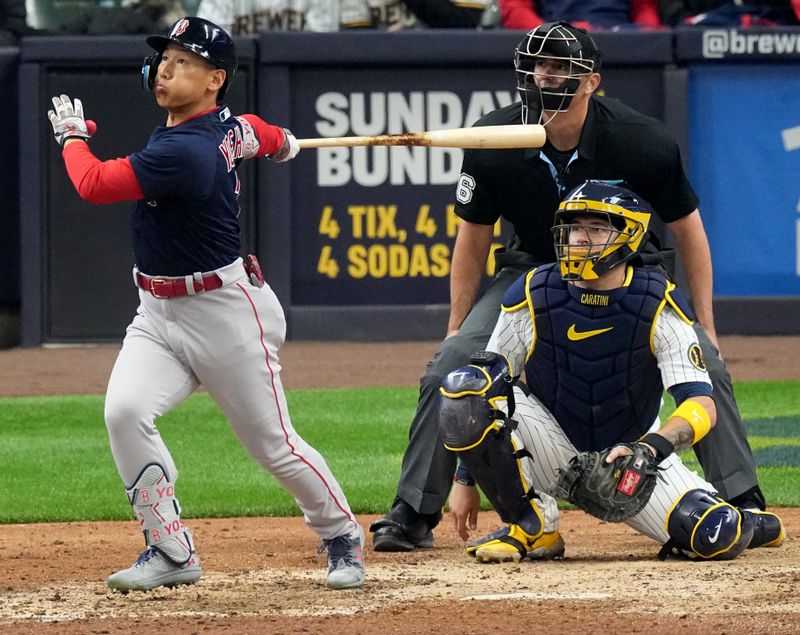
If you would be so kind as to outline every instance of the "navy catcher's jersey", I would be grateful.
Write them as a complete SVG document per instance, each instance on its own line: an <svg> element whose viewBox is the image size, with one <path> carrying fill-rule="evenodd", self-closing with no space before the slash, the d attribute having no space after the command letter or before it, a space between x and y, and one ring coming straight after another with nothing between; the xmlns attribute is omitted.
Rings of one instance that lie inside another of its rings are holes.
<svg viewBox="0 0 800 635"><path fill-rule="evenodd" d="M130 155L129 159L145 197L134 204L132 223L134 253L138 269L147 275L181 276L218 269L233 262L240 254L239 206L238 202L239 184L236 168L241 159L252 155L255 137L247 121L232 116L227 108L221 107L173 127L158 127L151 136L145 149Z"/></svg>
<svg viewBox="0 0 800 635"><path fill-rule="evenodd" d="M641 268L629 268L627 285L608 292L597 292L577 287L562 280L557 265L547 265L538 269L530 278L528 290L535 324L536 342L524 368L530 389L553 415L576 448L580 451L609 447L617 443L634 441L649 429L658 415L663 389L661 374L652 349L651 336L654 321L666 302L667 282L663 276Z"/></svg>

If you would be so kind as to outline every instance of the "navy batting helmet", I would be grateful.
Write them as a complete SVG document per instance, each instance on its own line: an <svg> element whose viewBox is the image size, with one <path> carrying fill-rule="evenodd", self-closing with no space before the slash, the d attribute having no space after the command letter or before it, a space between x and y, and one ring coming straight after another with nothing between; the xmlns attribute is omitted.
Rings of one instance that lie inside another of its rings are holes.
<svg viewBox="0 0 800 635"><path fill-rule="evenodd" d="M164 51L169 44L176 44L203 58L215 67L226 71L226 79L218 93L217 100L222 101L237 68L237 60L233 41L226 31L214 23L199 17L184 17L177 21L170 29L166 36L151 35L145 40L157 53L145 59L142 70L143 87L147 90L152 90L155 83L158 66Z"/></svg>

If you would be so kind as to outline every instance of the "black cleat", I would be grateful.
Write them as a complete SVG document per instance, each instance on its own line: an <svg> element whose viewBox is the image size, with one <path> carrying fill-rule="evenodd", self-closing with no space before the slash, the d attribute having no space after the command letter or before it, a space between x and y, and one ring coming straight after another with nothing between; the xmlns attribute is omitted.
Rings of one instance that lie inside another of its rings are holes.
<svg viewBox="0 0 800 635"><path fill-rule="evenodd" d="M435 543L432 530L438 524L442 517L442 513L430 514L419 514L407 503L400 499L396 499L389 513L383 518L376 521L370 526L370 530L373 534L373 551L400 552L411 551L418 548L424 549L433 547Z"/></svg>
<svg viewBox="0 0 800 635"><path fill-rule="evenodd" d="M757 485L738 495L728 500L730 504L741 509L752 511L760 510L765 512L766 508L766 500L759 486Z"/></svg>

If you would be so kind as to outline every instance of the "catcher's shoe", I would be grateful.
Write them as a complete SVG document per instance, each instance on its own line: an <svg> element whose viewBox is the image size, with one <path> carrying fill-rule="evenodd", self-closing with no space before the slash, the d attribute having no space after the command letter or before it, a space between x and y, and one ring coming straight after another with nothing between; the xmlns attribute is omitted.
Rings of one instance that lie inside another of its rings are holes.
<svg viewBox="0 0 800 635"><path fill-rule="evenodd" d="M201 578L202 574L199 556L193 552L190 558L185 564L179 565L173 562L157 549L149 546L137 559L132 566L111 575L107 581L109 588L125 592L132 590L147 591L161 586L172 587L180 585L193 584Z"/></svg>
<svg viewBox="0 0 800 635"><path fill-rule="evenodd" d="M435 543L432 530L438 524L442 517L441 512L434 514L419 514L407 503L401 499L396 499L390 511L385 517L374 522L370 527L370 531L374 533L373 540L373 547L374 551L393 552L411 551L418 548L432 548Z"/></svg>
<svg viewBox="0 0 800 635"><path fill-rule="evenodd" d="M766 511L766 500L759 486L756 485L743 493L735 497L728 500L730 504L741 509L751 511Z"/></svg>
<svg viewBox="0 0 800 635"><path fill-rule="evenodd" d="M742 510L742 514L749 514L753 522L754 528L753 536L747 548L750 549L761 547L778 547L782 545L785 539L785 528L780 518L775 514L770 512Z"/></svg>
<svg viewBox="0 0 800 635"><path fill-rule="evenodd" d="M356 588L363 585L365 578L365 569L363 548L365 543L365 536L363 528L359 525L348 534L330 539L323 539L318 551L320 553L327 550L328 567L327 582L328 586L335 589L343 589Z"/></svg>
<svg viewBox="0 0 800 635"><path fill-rule="evenodd" d="M510 524L468 544L466 552L483 562L517 562L524 558L535 560L549 560L562 557L565 550L565 545L560 533L556 531L544 533L536 539L523 530L519 525Z"/></svg>

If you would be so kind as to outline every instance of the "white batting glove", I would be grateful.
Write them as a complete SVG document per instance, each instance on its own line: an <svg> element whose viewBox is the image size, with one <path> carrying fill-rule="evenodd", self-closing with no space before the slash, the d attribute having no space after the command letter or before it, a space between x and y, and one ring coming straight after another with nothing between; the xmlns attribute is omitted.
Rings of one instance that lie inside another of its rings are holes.
<svg viewBox="0 0 800 635"><path fill-rule="evenodd" d="M287 129L283 127L284 137L284 141L281 147L274 153L267 156L267 158L275 162L280 163L288 161L296 157L300 150L299 144L293 134Z"/></svg>
<svg viewBox="0 0 800 635"><path fill-rule="evenodd" d="M55 138L59 145L63 147L65 140L72 138L88 140L91 136L88 130L80 99L75 99L74 106L70 98L65 94L51 98L55 110L48 110L48 117L53 127Z"/></svg>

